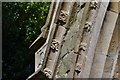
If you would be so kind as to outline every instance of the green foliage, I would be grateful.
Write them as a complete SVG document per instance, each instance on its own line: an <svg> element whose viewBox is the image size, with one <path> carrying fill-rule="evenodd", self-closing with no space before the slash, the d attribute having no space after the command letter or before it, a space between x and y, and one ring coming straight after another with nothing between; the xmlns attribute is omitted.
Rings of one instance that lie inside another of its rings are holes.
<svg viewBox="0 0 120 80"><path fill-rule="evenodd" d="M41 28L45 23L45 22L48 12L50 4L51 3L45 2L47 3L43 2L5 2L7 3L2 3L2 30L3 41L2 39L3 47L3 79L6 80L25 80L25 78L26 78L34 72L34 52L28 49L28 48L30 45L37 37L41 32L40 30Z"/></svg>

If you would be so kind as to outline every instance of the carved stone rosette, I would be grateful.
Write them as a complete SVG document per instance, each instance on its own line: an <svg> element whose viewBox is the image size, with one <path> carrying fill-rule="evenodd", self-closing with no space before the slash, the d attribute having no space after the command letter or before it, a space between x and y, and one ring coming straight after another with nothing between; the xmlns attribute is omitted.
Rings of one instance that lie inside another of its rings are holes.
<svg viewBox="0 0 120 80"><path fill-rule="evenodd" d="M80 46L79 50L80 49L82 51L86 51L86 48L87 44L85 43L81 43Z"/></svg>
<svg viewBox="0 0 120 80"><path fill-rule="evenodd" d="M52 78L52 77L51 74L52 76L52 71L50 69L46 68L45 68L43 72L44 72L44 73L48 78Z"/></svg>
<svg viewBox="0 0 120 80"><path fill-rule="evenodd" d="M96 9L97 7L98 2L94 0L92 0L90 3L90 8L92 9Z"/></svg>
<svg viewBox="0 0 120 80"><path fill-rule="evenodd" d="M54 52L57 51L58 51L59 42L54 39L53 40L51 44L51 48Z"/></svg>
<svg viewBox="0 0 120 80"><path fill-rule="evenodd" d="M86 22L85 25L84 29L86 32L90 32L92 28L92 23L90 22Z"/></svg>
<svg viewBox="0 0 120 80"><path fill-rule="evenodd" d="M65 25L68 19L68 12L64 10L61 10L58 20L58 24L63 25Z"/></svg>

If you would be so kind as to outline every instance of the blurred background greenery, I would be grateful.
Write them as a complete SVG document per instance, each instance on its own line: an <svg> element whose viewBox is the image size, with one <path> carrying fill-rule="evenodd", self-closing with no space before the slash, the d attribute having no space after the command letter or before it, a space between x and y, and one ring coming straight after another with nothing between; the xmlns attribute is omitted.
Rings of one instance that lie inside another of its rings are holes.
<svg viewBox="0 0 120 80"><path fill-rule="evenodd" d="M3 2L2 5L2 80L24 80L30 75L34 72L34 51L30 50L29 48L30 44L34 41L41 32L41 28L45 23L49 8L50 4L50 2Z"/></svg>

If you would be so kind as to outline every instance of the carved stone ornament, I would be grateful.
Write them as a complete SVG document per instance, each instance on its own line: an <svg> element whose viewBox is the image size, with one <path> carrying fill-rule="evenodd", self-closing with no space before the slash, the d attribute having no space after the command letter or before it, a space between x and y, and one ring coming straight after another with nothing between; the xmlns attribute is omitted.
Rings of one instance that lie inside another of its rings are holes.
<svg viewBox="0 0 120 80"><path fill-rule="evenodd" d="M98 8L97 7L98 2L96 0L92 0L90 3L90 8L94 9Z"/></svg>
<svg viewBox="0 0 120 80"><path fill-rule="evenodd" d="M86 51L86 49L87 43L81 43L80 46L80 50L85 51Z"/></svg>
<svg viewBox="0 0 120 80"><path fill-rule="evenodd" d="M86 22L85 25L84 29L86 32L90 32L92 28L92 23L90 22Z"/></svg>
<svg viewBox="0 0 120 80"><path fill-rule="evenodd" d="M54 51L58 51L59 42L54 39L53 40L51 44L51 49Z"/></svg>
<svg viewBox="0 0 120 80"><path fill-rule="evenodd" d="M81 71L82 64L77 63L75 70L75 71L78 75Z"/></svg>
<svg viewBox="0 0 120 80"><path fill-rule="evenodd" d="M43 72L44 72L44 73L48 78L52 78L52 77L51 74L52 76L52 71L50 69L46 68L45 68Z"/></svg>
<svg viewBox="0 0 120 80"><path fill-rule="evenodd" d="M61 10L59 17L58 23L62 25L66 24L68 17L68 12L63 10Z"/></svg>

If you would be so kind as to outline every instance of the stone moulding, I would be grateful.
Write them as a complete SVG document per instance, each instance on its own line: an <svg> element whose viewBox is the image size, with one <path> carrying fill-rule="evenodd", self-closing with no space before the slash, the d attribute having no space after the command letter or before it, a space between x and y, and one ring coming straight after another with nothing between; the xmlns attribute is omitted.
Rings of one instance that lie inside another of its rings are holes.
<svg viewBox="0 0 120 80"><path fill-rule="evenodd" d="M120 75L120 72L118 71L119 61L118 63L119 57L118 52L119 52L118 48L120 41L117 39L120 39L120 35L119 37L116 32L118 31L118 34L120 30L118 26L118 30L116 26L117 18L119 22L120 20L118 14L119 14L118 3L114 2L110 2L110 0L107 1L109 2L100 2L97 0L91 0L91 2L75 2L75 0L71 0L71 2L66 2L59 0L55 1L57 0L52 0L51 5L48 16L46 22L46 23L42 28L41 30L42 32L38 38L31 44L30 48L32 48L36 51L35 56L35 71L32 75L27 78L27 80L47 80L51 79L55 80L58 78L70 78L73 80L77 78L113 78L113 76L117 77L117 79Z"/></svg>

